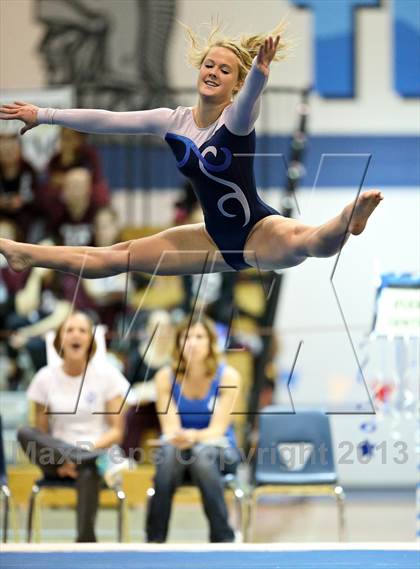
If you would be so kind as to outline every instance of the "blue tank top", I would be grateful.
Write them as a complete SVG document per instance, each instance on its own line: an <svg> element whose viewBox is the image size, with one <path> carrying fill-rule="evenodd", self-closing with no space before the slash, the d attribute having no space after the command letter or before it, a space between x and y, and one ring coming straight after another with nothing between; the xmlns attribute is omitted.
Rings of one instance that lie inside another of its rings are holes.
<svg viewBox="0 0 420 569"><path fill-rule="evenodd" d="M182 427L186 429L203 429L208 427L211 419L217 396L220 382L225 366L224 364L220 364L212 381L209 390L204 398L200 399L190 399L183 396L181 389L182 383L175 382L173 393L174 400L177 405L180 417ZM228 440L231 447L237 446L233 428L230 424L224 435Z"/></svg>

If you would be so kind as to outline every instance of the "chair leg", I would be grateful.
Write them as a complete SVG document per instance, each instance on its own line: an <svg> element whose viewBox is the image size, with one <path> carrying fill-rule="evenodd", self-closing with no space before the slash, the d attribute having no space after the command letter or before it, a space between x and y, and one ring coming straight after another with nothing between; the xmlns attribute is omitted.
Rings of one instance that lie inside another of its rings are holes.
<svg viewBox="0 0 420 569"><path fill-rule="evenodd" d="M240 493L239 496L235 492L235 496L237 500L238 508L240 512L240 518L239 516L240 523L239 527L242 535L242 539L244 543L248 542L250 539L250 527L251 519L250 512L251 508L252 492L248 486L247 488L243 489L239 489Z"/></svg>
<svg viewBox="0 0 420 569"><path fill-rule="evenodd" d="M246 495L245 496L242 505L242 523L241 523L243 538L243 542L245 543L249 542L249 507L250 497Z"/></svg>
<svg viewBox="0 0 420 569"><path fill-rule="evenodd" d="M345 496L343 488L340 486L336 486L334 489L338 510L338 537L339 541L345 541L346 534L345 511Z"/></svg>
<svg viewBox="0 0 420 569"><path fill-rule="evenodd" d="M245 506L244 511L245 515L244 524L244 539L245 543L249 543L252 541L254 532L255 524L255 520L257 504L258 503L257 498L252 491L245 501Z"/></svg>
<svg viewBox="0 0 420 569"><path fill-rule="evenodd" d="M20 540L19 535L19 527L16 515L16 509L12 494L10 494L9 503L9 510L11 523L12 529L13 527L14 540L17 544Z"/></svg>
<svg viewBox="0 0 420 569"><path fill-rule="evenodd" d="M40 488L35 484L32 488L30 498L28 510L27 527L27 541L29 544L32 540L33 534L33 520L35 511L37 504L37 499L39 495Z"/></svg>
<svg viewBox="0 0 420 569"><path fill-rule="evenodd" d="M243 508L244 499L243 492L241 496L242 491L239 489L234 490L234 500L236 516L236 526L241 535L242 541L244 540L244 506Z"/></svg>
<svg viewBox="0 0 420 569"><path fill-rule="evenodd" d="M130 542L130 537L129 516L129 507L126 499L125 498L123 505L123 531L122 536L123 542L127 542L126 543Z"/></svg>
<svg viewBox="0 0 420 569"><path fill-rule="evenodd" d="M126 524L127 526L126 511L126 496L124 491L120 488L116 488L115 491L117 499L117 537L119 544L127 540L127 531Z"/></svg>
<svg viewBox="0 0 420 569"><path fill-rule="evenodd" d="M232 480L229 480L225 487L232 491L234 500L235 522L235 527L236 531L240 533L242 542L244 539L244 518L245 520L244 509L245 493L238 483L236 479L232 476Z"/></svg>
<svg viewBox="0 0 420 569"><path fill-rule="evenodd" d="M1 485L1 492L3 495L4 508L2 528L3 532L3 543L7 543L8 537L9 518L10 498L10 489L5 485Z"/></svg>
<svg viewBox="0 0 420 569"><path fill-rule="evenodd" d="M123 523L122 532L122 541L127 543L130 542L129 518L129 508L128 504L125 493L124 495L124 500L122 506L122 525Z"/></svg>

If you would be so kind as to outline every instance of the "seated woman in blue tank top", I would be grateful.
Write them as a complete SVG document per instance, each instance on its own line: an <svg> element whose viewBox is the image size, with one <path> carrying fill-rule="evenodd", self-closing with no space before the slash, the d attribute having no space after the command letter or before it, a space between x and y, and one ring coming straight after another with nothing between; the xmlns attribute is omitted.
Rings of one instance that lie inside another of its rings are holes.
<svg viewBox="0 0 420 569"><path fill-rule="evenodd" d="M217 337L211 321L205 318L192 322L188 319L178 327L172 363L171 367L161 369L155 377L157 389L157 405L162 431L162 445L156 461L155 493L150 500L147 513L146 532L148 542L165 542L167 537L173 495L188 473L192 481L200 490L205 514L209 522L211 542L230 542L234 540L234 533L228 522L228 514L224 498L222 473L234 473L240 459L231 422L231 415L239 385L239 375L237 371L220 361L217 346Z"/></svg>

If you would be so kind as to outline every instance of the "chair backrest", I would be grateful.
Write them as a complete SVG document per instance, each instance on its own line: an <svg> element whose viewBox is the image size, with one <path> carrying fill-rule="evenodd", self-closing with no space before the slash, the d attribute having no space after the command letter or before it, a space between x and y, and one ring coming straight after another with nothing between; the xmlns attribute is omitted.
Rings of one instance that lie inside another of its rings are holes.
<svg viewBox="0 0 420 569"><path fill-rule="evenodd" d="M92 356L92 361L102 361L106 360L106 342L105 337L107 328L103 325L97 325L95 331L95 340L97 348L95 353L93 357ZM47 361L48 365L53 365L59 363L61 359L54 346L55 331L48 331L45 336L47 357Z"/></svg>
<svg viewBox="0 0 420 569"><path fill-rule="evenodd" d="M313 410L299 410L293 415L283 407L277 406L268 406L261 410L259 417L259 441L254 463L254 477L257 483L280 483L286 479L291 480L295 474L302 483L306 475L335 475L335 469L329 418L323 411Z"/></svg>

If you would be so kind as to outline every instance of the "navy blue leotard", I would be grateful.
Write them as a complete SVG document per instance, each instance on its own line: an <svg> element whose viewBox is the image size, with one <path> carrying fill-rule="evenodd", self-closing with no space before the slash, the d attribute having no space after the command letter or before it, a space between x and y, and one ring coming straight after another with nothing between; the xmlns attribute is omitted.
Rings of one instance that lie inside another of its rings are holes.
<svg viewBox="0 0 420 569"><path fill-rule="evenodd" d="M255 145L255 130L244 136L233 135L224 124L199 148L189 138L168 132L165 137L176 158L178 168L191 182L204 213L205 226L209 234L220 250L225 260L232 268L239 270L249 266L244 259L243 252L247 238L251 230L260 219L278 212L263 202L257 193L253 168Z"/></svg>
<svg viewBox="0 0 420 569"><path fill-rule="evenodd" d="M205 227L226 261L233 269L239 270L249 266L244 259L243 252L248 235L257 222L269 215L278 215L277 211L262 201L257 192L253 168L253 155L255 151L255 122L258 116L261 94L268 78L256 67L255 60L242 88L232 104L227 106L216 121L207 127L199 129L194 120L192 107L178 107L174 110L163 108L151 110L118 113L100 110L78 109L63 110L59 109L38 109L38 122L65 126L84 132L135 134L141 133L157 134L167 142L175 156L178 168L191 182L204 212Z"/></svg>

